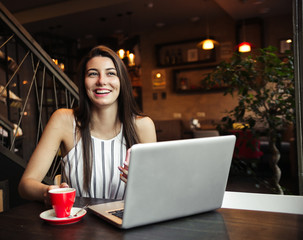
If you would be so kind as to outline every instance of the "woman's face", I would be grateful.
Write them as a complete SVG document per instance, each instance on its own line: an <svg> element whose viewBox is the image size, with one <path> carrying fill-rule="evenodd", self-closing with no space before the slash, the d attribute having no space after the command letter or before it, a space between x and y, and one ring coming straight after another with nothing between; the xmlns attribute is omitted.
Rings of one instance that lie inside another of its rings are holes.
<svg viewBox="0 0 303 240"><path fill-rule="evenodd" d="M120 91L120 80L117 75L117 71L113 62L109 57L96 56L91 59L87 62L86 68L85 79L85 86L87 94L92 103L97 107L108 106L115 104L117 105L117 102Z"/></svg>

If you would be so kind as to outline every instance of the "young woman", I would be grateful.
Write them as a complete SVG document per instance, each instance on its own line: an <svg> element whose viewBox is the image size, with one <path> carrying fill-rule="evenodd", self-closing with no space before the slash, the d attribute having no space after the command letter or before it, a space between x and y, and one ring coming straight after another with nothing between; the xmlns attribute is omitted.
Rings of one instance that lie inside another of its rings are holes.
<svg viewBox="0 0 303 240"><path fill-rule="evenodd" d="M70 109L60 109L54 112L50 119L21 179L19 186L19 192L22 197L31 200L40 200L49 203L48 190L58 187L74 187L77 191L77 196L81 196L99 198L122 199L124 193L126 178L120 179L120 171L127 174L127 171L121 168L125 159L127 149L137 143L156 142L156 136L154 122L148 117L142 115L138 110L132 92L131 84L126 67L114 51L104 46L97 46L91 50L82 62L79 91L80 99L78 108L74 110ZM49 169L59 147L63 155L62 172L63 183L59 186L49 186L41 183Z"/></svg>

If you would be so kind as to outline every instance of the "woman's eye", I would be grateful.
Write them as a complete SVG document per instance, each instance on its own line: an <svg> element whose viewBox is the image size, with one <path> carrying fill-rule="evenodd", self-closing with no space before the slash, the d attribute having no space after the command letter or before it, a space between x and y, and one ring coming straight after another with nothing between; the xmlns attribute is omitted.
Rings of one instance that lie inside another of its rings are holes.
<svg viewBox="0 0 303 240"><path fill-rule="evenodd" d="M116 76L117 75L116 72L108 72L108 75L112 76Z"/></svg>
<svg viewBox="0 0 303 240"><path fill-rule="evenodd" d="M88 77L94 77L98 76L98 73L96 72L88 72L87 76L88 74Z"/></svg>

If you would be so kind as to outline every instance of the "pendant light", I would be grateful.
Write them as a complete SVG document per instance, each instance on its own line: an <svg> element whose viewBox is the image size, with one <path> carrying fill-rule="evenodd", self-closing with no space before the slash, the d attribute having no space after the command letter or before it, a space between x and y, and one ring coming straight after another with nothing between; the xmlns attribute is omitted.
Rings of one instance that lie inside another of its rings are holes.
<svg viewBox="0 0 303 240"><path fill-rule="evenodd" d="M209 37L209 24L208 17L208 13L207 11L206 18L206 39L205 39L199 43L198 44L199 47L201 44L202 49L205 50L212 50L215 46L219 44L218 42L214 40ZM208 1L206 0L205 0L203 1ZM209 7L206 8L209 9Z"/></svg>
<svg viewBox="0 0 303 240"><path fill-rule="evenodd" d="M238 45L238 51L243 53L248 52L252 51L251 50L251 44L248 42L242 42L242 43Z"/></svg>
<svg viewBox="0 0 303 240"><path fill-rule="evenodd" d="M128 56L128 60L129 60L128 64L130 67L135 66L135 54L133 53L129 53Z"/></svg>
<svg viewBox="0 0 303 240"><path fill-rule="evenodd" d="M214 44L213 40L209 39L205 39L202 44L202 49L206 50L210 50L214 48Z"/></svg>
<svg viewBox="0 0 303 240"><path fill-rule="evenodd" d="M135 65L135 54L131 52L130 45L131 44L127 44L127 41L130 41L130 37L132 24L131 19L132 12L128 12L126 13L129 17L129 26L128 33L126 37L122 37L124 38L123 41L124 48L119 49L117 52L118 56L120 57L120 59L124 60L126 64L130 67L136 66ZM121 16L123 15L119 15L117 16Z"/></svg>
<svg viewBox="0 0 303 240"><path fill-rule="evenodd" d="M117 52L121 60L122 59L125 57L125 50L122 48L117 51L119 52Z"/></svg>
<svg viewBox="0 0 303 240"><path fill-rule="evenodd" d="M128 66L130 67L135 66L135 54L132 52L134 50L130 51L130 48L128 52L127 50ZM130 40L130 36L132 32L132 12L127 12L127 14L129 17L129 38Z"/></svg>
<svg viewBox="0 0 303 240"><path fill-rule="evenodd" d="M214 40L209 37L209 26L207 21L207 29L206 33L207 31L206 39L205 39L198 44L201 45L202 49L205 50L210 50L214 49L215 45L216 45L220 44L218 42Z"/></svg>
<svg viewBox="0 0 303 240"><path fill-rule="evenodd" d="M252 44L246 41L246 35L245 20L243 20L242 30L243 38L244 41L237 46L238 51L243 53L250 52L252 48Z"/></svg>

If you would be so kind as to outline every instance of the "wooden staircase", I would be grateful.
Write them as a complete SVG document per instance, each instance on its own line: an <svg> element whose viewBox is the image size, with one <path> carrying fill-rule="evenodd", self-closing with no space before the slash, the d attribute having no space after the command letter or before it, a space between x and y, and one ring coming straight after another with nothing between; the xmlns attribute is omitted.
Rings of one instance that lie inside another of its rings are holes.
<svg viewBox="0 0 303 240"><path fill-rule="evenodd" d="M52 59L4 6L0 1L0 114L0 182L4 181L8 182L8 190L2 190L3 199L9 199L9 207L13 207L24 201L19 197L17 189L19 181L30 157L38 141L49 118L54 111L59 108L71 108L76 106L79 99L77 87L63 71L56 65ZM51 183L55 175L60 169L60 156L58 150L58 155L54 160L53 165L44 180L47 183Z"/></svg>

